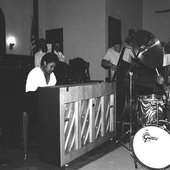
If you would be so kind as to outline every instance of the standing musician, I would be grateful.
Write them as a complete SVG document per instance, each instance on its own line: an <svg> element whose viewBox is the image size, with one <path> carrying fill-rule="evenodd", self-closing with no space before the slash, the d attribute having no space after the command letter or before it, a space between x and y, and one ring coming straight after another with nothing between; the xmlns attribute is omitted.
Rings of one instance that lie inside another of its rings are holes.
<svg viewBox="0 0 170 170"><path fill-rule="evenodd" d="M133 62L134 55L132 50L133 49L128 46L123 45L120 41L113 43L113 47L109 48L103 58L101 62L101 66L105 69L108 69L111 73L111 80L116 82L116 104L117 110L116 108L117 120L123 119L122 118L122 114L124 107L124 102L126 102L122 99L125 98L125 93L129 92L128 82L128 74L131 68L131 65Z"/></svg>
<svg viewBox="0 0 170 170"><path fill-rule="evenodd" d="M121 41L118 41L113 43L113 47L109 48L103 58L101 62L101 66L105 69L109 69L111 73L111 78L112 80L115 74L115 70L116 72L117 70L118 63L124 62L129 63L131 63L132 58L134 58L134 55L130 47L122 45Z"/></svg>
<svg viewBox="0 0 170 170"><path fill-rule="evenodd" d="M101 66L105 69L108 69L110 73L109 78L111 80L114 74L117 69L117 66L116 68L119 58L122 47L122 45L121 41L117 41L119 42L114 42L112 47L108 49L101 62Z"/></svg>

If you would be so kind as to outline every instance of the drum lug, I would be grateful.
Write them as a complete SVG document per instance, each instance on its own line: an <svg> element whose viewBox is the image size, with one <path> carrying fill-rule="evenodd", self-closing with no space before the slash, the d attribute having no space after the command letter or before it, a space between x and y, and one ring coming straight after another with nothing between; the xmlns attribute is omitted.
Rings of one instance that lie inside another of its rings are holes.
<svg viewBox="0 0 170 170"><path fill-rule="evenodd" d="M163 130L167 128L165 127L167 126L163 125L161 127Z"/></svg>

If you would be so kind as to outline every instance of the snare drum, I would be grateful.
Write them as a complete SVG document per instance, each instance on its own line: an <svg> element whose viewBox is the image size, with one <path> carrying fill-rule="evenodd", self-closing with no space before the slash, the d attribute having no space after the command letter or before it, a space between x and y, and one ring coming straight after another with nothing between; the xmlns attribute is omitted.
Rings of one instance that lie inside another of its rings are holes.
<svg viewBox="0 0 170 170"><path fill-rule="evenodd" d="M139 106L138 112L139 118L139 122L142 126L149 125L158 124L158 123L160 119L164 119L164 114L163 116L164 108L164 103L163 96L152 94L150 95L142 95L138 97L139 102L138 106Z"/></svg>
<svg viewBox="0 0 170 170"><path fill-rule="evenodd" d="M170 155L169 157L170 151L170 135L169 131L166 130L159 126L154 126L150 125L142 128L136 133L133 139L132 146L133 144L132 148L133 154L136 160L142 165L148 168L155 169L162 169L167 168L170 164Z"/></svg>

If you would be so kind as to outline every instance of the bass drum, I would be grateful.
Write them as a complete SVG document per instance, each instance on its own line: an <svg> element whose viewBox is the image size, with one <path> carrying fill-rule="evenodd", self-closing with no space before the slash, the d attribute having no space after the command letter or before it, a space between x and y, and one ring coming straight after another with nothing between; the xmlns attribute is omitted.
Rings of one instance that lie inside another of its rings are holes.
<svg viewBox="0 0 170 170"><path fill-rule="evenodd" d="M148 168L153 169L164 169L170 166L170 146L169 148L170 142L170 132L165 129L162 128L164 127L150 125L142 128L136 133L133 139L132 146L132 148L133 154L136 160L142 165Z"/></svg>

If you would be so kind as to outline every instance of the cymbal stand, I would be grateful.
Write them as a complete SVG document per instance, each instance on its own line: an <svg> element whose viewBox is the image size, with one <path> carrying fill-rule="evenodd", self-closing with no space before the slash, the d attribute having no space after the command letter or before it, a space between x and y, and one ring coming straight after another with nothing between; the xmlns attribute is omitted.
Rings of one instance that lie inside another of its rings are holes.
<svg viewBox="0 0 170 170"><path fill-rule="evenodd" d="M157 116L156 114L157 118L157 126L159 123L159 107L160 105L158 99L156 102L156 112Z"/></svg>
<svg viewBox="0 0 170 170"><path fill-rule="evenodd" d="M129 88L130 86L129 90L130 92L129 99L130 103L129 104L129 115L130 113L129 120L130 118L129 123L130 125L129 130L128 130L115 142L118 143L119 143L128 150L130 151L130 147L128 147L121 142L121 138L122 140L126 135L130 134L131 136L132 132L132 128L131 123L132 123L131 119L131 115L132 107L131 109L132 105L132 102L131 104L132 100L131 98L133 97L131 97L132 93L132 86L131 88L132 84L132 79L133 73L131 72L127 73L130 75L129 78L129 84L130 82L129 86L130 84Z"/></svg>
<svg viewBox="0 0 170 170"><path fill-rule="evenodd" d="M133 124L132 119L132 106L133 98L132 100L133 87L132 89L133 85L133 72L131 71L129 71L129 87L130 87L129 89L130 93L129 100L130 104L129 102L129 117L130 115L129 120L129 122L130 126L128 131L121 137L115 142L118 143L119 143L129 151L130 151L130 155L134 158L135 167L137 170L137 165L136 161L132 152L131 143L132 145L132 135L133 131L132 122ZM122 144L121 139L127 135L129 134L129 147L127 147L123 142Z"/></svg>
<svg viewBox="0 0 170 170"><path fill-rule="evenodd" d="M133 78L132 80L133 74L133 72L129 72L130 80L130 97L129 102L130 100L130 106L129 110L130 114L130 130L129 128L130 132L129 131L130 135L130 142L131 144L132 136L132 122L133 124L132 119L132 100L133 102L132 96L132 92L133 88L132 90L133 83L132 85ZM130 152L132 149L129 144L129 148Z"/></svg>

